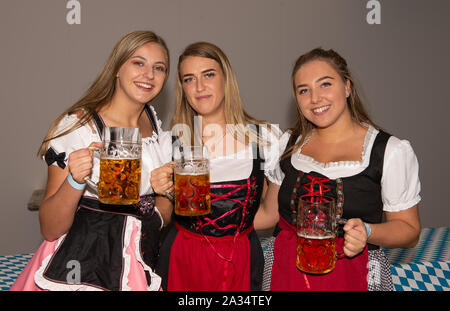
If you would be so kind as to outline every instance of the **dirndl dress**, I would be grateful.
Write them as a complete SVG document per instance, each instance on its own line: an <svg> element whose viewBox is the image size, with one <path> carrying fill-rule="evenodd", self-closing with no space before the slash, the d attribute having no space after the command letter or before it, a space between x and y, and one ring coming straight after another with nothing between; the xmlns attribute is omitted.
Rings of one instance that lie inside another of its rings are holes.
<svg viewBox="0 0 450 311"><path fill-rule="evenodd" d="M55 241L44 241L13 285L9 290L53 290L57 291L86 290L113 290L161 290L161 278L154 272L158 251L160 234L164 223L156 206L153 192L149 180L151 170L165 162L156 154L162 147L171 148L171 134L162 132L161 123L157 118L153 107L146 105L145 110L153 126L153 137L143 138L141 177L140 203L132 205L112 205L99 202L94 191L86 188L77 208L71 228L68 232ZM67 163L68 153L89 146L91 142L100 141L104 124L99 115L95 115L95 127L89 123L64 136L53 140L45 156L48 165L57 165L64 169ZM78 118L73 115L63 117L58 130L63 130L72 124ZM99 161L95 157L92 177L94 181L98 180Z"/></svg>
<svg viewBox="0 0 450 311"><path fill-rule="evenodd" d="M264 172L261 168L262 160L259 149L253 147L257 155L252 161L252 169L250 175L245 179L216 182L211 182L210 186L211 204L211 214L191 217L175 215L175 224L168 233L162 244L156 271L162 278L162 286L164 290L175 291L191 290L196 291L238 291L261 290L264 264L264 259L260 241L253 227L253 221L258 208L263 188L264 178Z"/></svg>
<svg viewBox="0 0 450 311"><path fill-rule="evenodd" d="M370 126L365 143L365 148L368 148L367 141L370 136L374 137L368 166L359 173L351 176L332 179L316 171L305 172L298 170L292 165L291 156L280 161L280 167L284 177L280 187L278 199L280 220L275 229L274 235L267 243L267 251L265 251L264 290L330 290L341 291L393 290L389 261L378 245L367 244L361 253L351 258L346 257L337 260L335 267L331 272L322 275L306 274L296 268L296 248L297 242L296 225L298 200L303 196L314 195L330 196L335 198L338 211L338 216L346 219L355 218L361 218L364 222L373 224L382 223L383 205L381 183L386 145L391 136L383 131L378 131ZM344 243L342 226L339 227L336 242L336 252L342 251ZM298 137L290 136L287 147L295 143ZM415 200L411 206L419 202Z"/></svg>

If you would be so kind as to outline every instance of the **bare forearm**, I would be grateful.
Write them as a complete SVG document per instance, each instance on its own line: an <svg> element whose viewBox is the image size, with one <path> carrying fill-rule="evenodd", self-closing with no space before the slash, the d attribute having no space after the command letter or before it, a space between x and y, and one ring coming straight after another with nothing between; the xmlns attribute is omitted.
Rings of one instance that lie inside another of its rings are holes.
<svg viewBox="0 0 450 311"><path fill-rule="evenodd" d="M414 226L404 221L399 219L395 219L384 223L378 224L371 224L372 232L368 240L368 243L378 245L382 247L391 248L407 248L414 247L417 243L419 239L420 231L420 227Z"/></svg>
<svg viewBox="0 0 450 311"><path fill-rule="evenodd" d="M172 214L173 206L172 202L168 199L165 197L157 195L155 200L157 208L161 215L164 221L164 226L166 226L170 223Z"/></svg>
<svg viewBox="0 0 450 311"><path fill-rule="evenodd" d="M269 229L275 226L279 219L278 206L278 196L279 186L270 182L269 181L267 189L262 193L266 194L262 197L260 205L254 220L254 224L255 230L262 230Z"/></svg>
<svg viewBox="0 0 450 311"><path fill-rule="evenodd" d="M264 230L272 228L276 225L279 219L279 214L269 210L263 208L262 203L255 217L254 222L254 226L255 230Z"/></svg>
<svg viewBox="0 0 450 311"><path fill-rule="evenodd" d="M40 207L39 216L41 232L45 239L51 241L57 239L68 231L72 225L77 206L83 192L75 189L71 187L66 179L56 193L44 199Z"/></svg>

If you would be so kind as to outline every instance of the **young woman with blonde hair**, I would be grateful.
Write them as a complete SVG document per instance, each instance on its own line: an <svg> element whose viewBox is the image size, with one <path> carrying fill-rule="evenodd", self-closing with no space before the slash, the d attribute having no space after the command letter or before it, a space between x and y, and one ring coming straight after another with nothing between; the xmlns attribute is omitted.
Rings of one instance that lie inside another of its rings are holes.
<svg viewBox="0 0 450 311"><path fill-rule="evenodd" d="M162 245L156 271L163 277L163 288L169 290L261 290L263 256L259 240L253 228L253 218L258 208L266 177L270 178L270 168L278 161L271 149L278 151L277 142L278 128L252 118L244 111L235 74L227 57L219 47L207 42L198 42L188 46L179 57L177 77L177 103L173 123L173 131L182 145L205 145L210 152L210 170L211 214L191 217L175 215L175 225L169 232ZM169 164L153 172L151 180L156 192L162 194L173 189L172 177L173 171Z"/></svg>
<svg viewBox="0 0 450 311"><path fill-rule="evenodd" d="M170 207L162 205L155 206L155 198L150 182L150 171L165 161L159 156L161 148L170 149L171 139L169 133L164 133L154 108L148 104L161 92L167 78L169 69L169 52L163 39L151 31L135 31L126 35L116 44L99 75L81 99L59 116L51 126L38 152L45 160L48 166L48 177L44 198L39 211L41 230L45 240L10 290L160 290L161 278L153 271L161 227L170 217ZM137 205L115 205L99 203L96 191L86 186L85 179L90 176L94 181L98 181L99 161L93 158L93 154L89 147L100 145L102 131L106 126L139 128L142 136L142 153L140 201Z"/></svg>

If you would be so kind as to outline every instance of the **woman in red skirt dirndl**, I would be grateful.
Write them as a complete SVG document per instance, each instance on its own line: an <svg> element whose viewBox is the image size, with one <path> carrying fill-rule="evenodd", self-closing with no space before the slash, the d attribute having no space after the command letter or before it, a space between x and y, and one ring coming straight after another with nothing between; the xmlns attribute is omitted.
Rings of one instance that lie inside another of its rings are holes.
<svg viewBox="0 0 450 311"><path fill-rule="evenodd" d="M269 228L277 224L265 255L264 290L393 290L388 260L380 247L413 247L418 241L420 230L418 207L420 187L417 159L408 141L399 139L380 130L369 118L363 108L345 60L333 50L325 50L318 48L298 58L292 73L292 85L298 107L299 114L296 126L281 137L280 142L282 157L275 174L277 180L269 185L264 205L269 208L260 209L255 219L255 229ZM297 244L296 222L299 199L310 195L333 197L336 203L338 216L348 220L345 225L338 227L336 239L336 251L345 253L345 257L337 260L335 267L331 272L319 275L303 273L296 266Z"/></svg>
<svg viewBox="0 0 450 311"><path fill-rule="evenodd" d="M211 43L199 42L188 46L179 58L177 78L177 104L173 122L174 128L184 125L182 136L174 132L176 142L187 146L195 144L207 146L210 158L210 177L211 213L203 216L174 216L174 225L168 233L161 246L156 272L162 277L163 290L261 290L264 260L260 242L253 227L253 220L259 205L266 178L278 157L272 157L271 147L278 151L277 140L279 129L251 118L243 109L235 75L227 58L221 49ZM173 189L171 178L173 170L169 164L153 172L151 180L155 191L162 194ZM201 129L201 134L197 134L195 129Z"/></svg>

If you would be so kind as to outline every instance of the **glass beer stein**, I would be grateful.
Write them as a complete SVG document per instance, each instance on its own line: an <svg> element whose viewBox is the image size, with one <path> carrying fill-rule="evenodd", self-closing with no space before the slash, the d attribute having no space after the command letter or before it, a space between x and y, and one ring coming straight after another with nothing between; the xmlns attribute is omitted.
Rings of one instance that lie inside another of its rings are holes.
<svg viewBox="0 0 450 311"><path fill-rule="evenodd" d="M199 146L176 146L174 149L174 182L175 194L174 192L175 205L174 210L177 215L188 216L196 216L209 214L211 210L210 199L210 187L209 164L206 148Z"/></svg>
<svg viewBox="0 0 450 311"><path fill-rule="evenodd" d="M136 128L105 127L102 136L102 147L95 150L95 155L99 151L100 163L100 171L98 184L94 183L91 179L86 179L87 184L92 188L97 191L99 201L106 204L117 204L124 205L135 204L140 201L141 161L141 156L142 150L140 129Z"/></svg>
<svg viewBox="0 0 450 311"><path fill-rule="evenodd" d="M300 197L297 218L297 259L296 264L298 269L304 272L314 274L324 274L333 271L337 259L343 257L343 254L337 254L335 246L337 223L337 212L334 199L330 197L313 195Z"/></svg>

